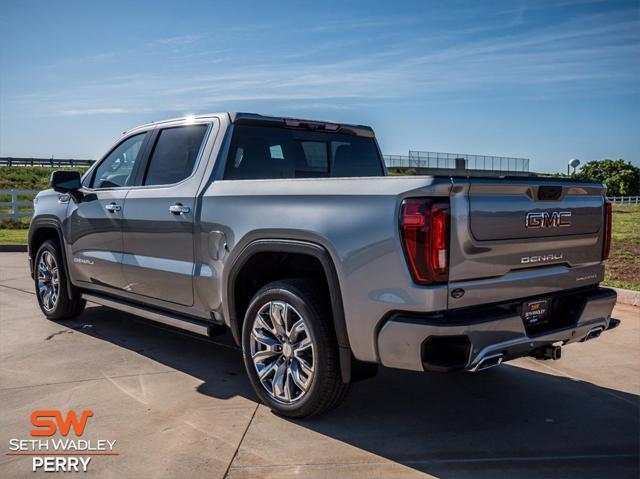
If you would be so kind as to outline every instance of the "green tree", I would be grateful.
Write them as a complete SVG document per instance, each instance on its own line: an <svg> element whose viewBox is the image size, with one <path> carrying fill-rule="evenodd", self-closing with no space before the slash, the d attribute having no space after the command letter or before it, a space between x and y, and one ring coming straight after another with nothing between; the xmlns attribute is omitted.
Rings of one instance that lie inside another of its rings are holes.
<svg viewBox="0 0 640 479"><path fill-rule="evenodd" d="M636 167L630 163L621 159L615 160L607 159L591 161L582 166L580 170L575 176L579 178L606 183L608 196L634 196L640 194L640 168Z"/></svg>

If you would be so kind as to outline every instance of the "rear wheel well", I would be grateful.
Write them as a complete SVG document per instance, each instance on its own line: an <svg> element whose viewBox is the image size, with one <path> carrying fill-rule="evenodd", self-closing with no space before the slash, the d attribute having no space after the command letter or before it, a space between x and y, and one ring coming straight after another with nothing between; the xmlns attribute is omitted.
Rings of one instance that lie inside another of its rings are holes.
<svg viewBox="0 0 640 479"><path fill-rule="evenodd" d="M251 299L260 288L269 282L286 279L297 278L311 279L318 285L320 297L331 311L334 333L338 342L342 378L345 383L366 378L375 375L377 368L377 363L366 363L356 360L351 351L346 326L340 287L336 269L328 252L319 245L291 240L256 240L245 248L231 267L226 285L226 297L228 302L229 324L232 334L238 345L241 345L241 336L242 324Z"/></svg>
<svg viewBox="0 0 640 479"><path fill-rule="evenodd" d="M238 331L242 331L242 325L246 311L252 298L262 286L274 281L292 278L303 278L313 280L319 289L319 294L327 301L327 305L331 304L328 282L321 262L312 255L286 252L258 252L249 258L235 277L233 288L233 297Z"/></svg>

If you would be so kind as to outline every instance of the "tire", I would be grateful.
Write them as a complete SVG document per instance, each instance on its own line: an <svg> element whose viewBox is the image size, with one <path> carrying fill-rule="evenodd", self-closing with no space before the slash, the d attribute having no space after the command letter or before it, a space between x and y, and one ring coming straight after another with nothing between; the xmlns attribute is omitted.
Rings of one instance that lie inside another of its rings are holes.
<svg viewBox="0 0 640 479"><path fill-rule="evenodd" d="M87 302L81 298L81 294L72 285L71 298L68 293L68 285L62 256L58 244L51 240L47 240L41 245L36 254L34 265L34 280L36 296L41 310L48 320L63 320L73 318L81 314Z"/></svg>
<svg viewBox="0 0 640 479"><path fill-rule="evenodd" d="M339 404L346 395L349 385L343 383L340 372L338 346L331 316L325 299L317 293L321 289L312 281L301 279L292 279L269 283L259 290L252 299L245 316L242 333L242 345L245 367L254 390L263 402L275 413L292 418L310 417L326 412Z"/></svg>

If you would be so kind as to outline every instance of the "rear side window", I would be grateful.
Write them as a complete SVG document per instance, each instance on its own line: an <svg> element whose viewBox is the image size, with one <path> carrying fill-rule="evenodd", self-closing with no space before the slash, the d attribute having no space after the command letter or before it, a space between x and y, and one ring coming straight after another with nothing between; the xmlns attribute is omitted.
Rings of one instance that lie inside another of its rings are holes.
<svg viewBox="0 0 640 479"><path fill-rule="evenodd" d="M169 128L161 130L158 136L149 161L144 179L143 185L163 185L176 183L190 176L194 169L196 160L202 144L207 127L206 125L192 125L181 127Z"/></svg>
<svg viewBox="0 0 640 479"><path fill-rule="evenodd" d="M258 179L369 176L383 176L383 168L377 147L373 138L360 137L351 135L272 127L236 125L227 158L224 179Z"/></svg>

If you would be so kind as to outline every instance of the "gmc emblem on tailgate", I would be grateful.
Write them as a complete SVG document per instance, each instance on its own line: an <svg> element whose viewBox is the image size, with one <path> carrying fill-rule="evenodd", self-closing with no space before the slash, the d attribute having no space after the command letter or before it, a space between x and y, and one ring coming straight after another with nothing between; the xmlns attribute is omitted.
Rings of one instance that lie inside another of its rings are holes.
<svg viewBox="0 0 640 479"><path fill-rule="evenodd" d="M567 227L571 226L570 218L572 214L570 211L555 211L553 212L527 212L525 219L525 224L526 228L544 228Z"/></svg>

